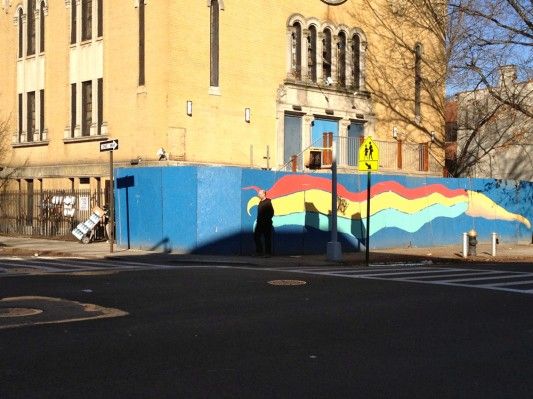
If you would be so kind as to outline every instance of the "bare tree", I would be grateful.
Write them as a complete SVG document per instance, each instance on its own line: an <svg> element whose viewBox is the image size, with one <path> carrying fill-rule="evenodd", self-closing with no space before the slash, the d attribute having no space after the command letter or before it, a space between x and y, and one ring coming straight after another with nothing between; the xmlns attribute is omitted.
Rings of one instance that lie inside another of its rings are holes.
<svg viewBox="0 0 533 399"><path fill-rule="evenodd" d="M399 124L408 132L403 139L420 140L421 134L430 139L432 131L442 131L445 121L445 108L444 87L449 96L458 93L453 99L458 107L455 134L434 138L433 149L440 150L448 148L452 137L456 151L452 164L447 165L452 176L466 175L478 165L478 173L493 174L485 168L500 155L519 148L527 150L519 153L524 164L514 170L524 169L531 160L533 104L532 98L533 44L533 3L529 0L451 0L447 2L439 0L385 0L381 2L363 0L364 7L372 14L372 23L360 22L370 37L367 53L367 86L377 107L383 107L387 116L383 122ZM421 44L423 49L420 66L416 64L416 43ZM465 120L465 114L469 114L468 125L461 125Z"/></svg>
<svg viewBox="0 0 533 399"><path fill-rule="evenodd" d="M452 0L449 5L448 46L448 88L450 92L459 92L454 99L457 103L457 154L449 165L450 173L455 176L473 176L533 179L531 164L533 153L533 5L530 0L497 0L493 1L471 0Z"/></svg>
<svg viewBox="0 0 533 399"><path fill-rule="evenodd" d="M0 192L3 192L8 186L9 180L16 172L17 168L14 168L11 164L11 144L12 132L10 122L10 118L9 117L5 118L0 118Z"/></svg>

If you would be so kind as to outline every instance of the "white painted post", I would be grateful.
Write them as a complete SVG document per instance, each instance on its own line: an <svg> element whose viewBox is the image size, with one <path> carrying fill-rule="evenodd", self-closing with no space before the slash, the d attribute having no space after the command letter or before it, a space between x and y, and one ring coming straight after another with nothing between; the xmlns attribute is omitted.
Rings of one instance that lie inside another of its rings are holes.
<svg viewBox="0 0 533 399"><path fill-rule="evenodd" d="M340 242L337 241L337 176L336 153L336 143L335 138L333 135L332 146L332 163L331 167L332 171L332 199L331 222L331 241L327 243L327 259L329 260L338 261L342 260L342 251Z"/></svg>
<svg viewBox="0 0 533 399"><path fill-rule="evenodd" d="M463 258L467 258L468 254L468 237L466 232L464 232L463 235Z"/></svg>
<svg viewBox="0 0 533 399"><path fill-rule="evenodd" d="M492 234L492 256L495 257L496 255L496 250L497 234L498 233L494 232Z"/></svg>

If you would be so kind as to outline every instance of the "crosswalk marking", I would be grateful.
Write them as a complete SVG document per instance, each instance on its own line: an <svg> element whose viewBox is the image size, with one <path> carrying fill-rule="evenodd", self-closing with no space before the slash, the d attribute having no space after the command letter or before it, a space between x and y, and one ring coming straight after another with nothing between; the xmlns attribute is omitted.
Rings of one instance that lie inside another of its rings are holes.
<svg viewBox="0 0 533 399"><path fill-rule="evenodd" d="M268 269L296 273L346 278L406 282L422 284L450 286L473 288L528 294L533 294L533 273L495 270L483 270L462 268L417 266L411 265L398 265L394 267L385 267L381 268L371 267L335 268L328 269L327 267L313 268L304 267L287 269L281 268ZM529 283L530 287L518 288L523 285L526 287ZM483 282L496 280L489 283Z"/></svg>
<svg viewBox="0 0 533 399"><path fill-rule="evenodd" d="M242 269L260 271L273 271L344 278L388 281L485 289L527 294L533 294L533 273L510 271L473 269L453 267L438 267L425 264L402 264L361 267L316 266L312 267L271 267L259 268L255 266L221 265L205 263L201 264L157 264L138 262L133 260L113 259L92 259L38 258L0 257L0 277L38 273L48 273L53 274L113 270L125 271L130 270L186 269Z"/></svg>

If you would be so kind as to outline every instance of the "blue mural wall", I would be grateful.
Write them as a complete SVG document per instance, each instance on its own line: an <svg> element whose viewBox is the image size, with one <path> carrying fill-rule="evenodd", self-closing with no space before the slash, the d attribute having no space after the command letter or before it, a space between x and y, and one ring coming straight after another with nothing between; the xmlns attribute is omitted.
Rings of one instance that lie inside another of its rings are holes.
<svg viewBox="0 0 533 399"><path fill-rule="evenodd" d="M278 254L325 253L327 243L330 239L331 183L329 174L296 174L229 167L185 166L176 167L119 168L115 170L117 239L119 245L124 247L190 253L235 254L249 254L254 253L253 232L258 200L256 194L259 189L266 189L274 207L274 252ZM451 179L373 174L371 185L370 230L370 248L382 248L411 245L419 247L459 243L463 233L475 227L481 241L489 241L492 232L497 232L502 241L531 240L533 215L533 183L484 179ZM358 173L338 175L338 219L339 239L344 251L356 251L365 249L367 176Z"/></svg>

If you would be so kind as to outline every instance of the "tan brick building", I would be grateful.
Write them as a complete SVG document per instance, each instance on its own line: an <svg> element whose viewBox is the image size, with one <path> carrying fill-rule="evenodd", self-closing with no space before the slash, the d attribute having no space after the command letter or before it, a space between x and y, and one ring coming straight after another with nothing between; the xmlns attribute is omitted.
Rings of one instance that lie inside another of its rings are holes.
<svg viewBox="0 0 533 399"><path fill-rule="evenodd" d="M428 93L415 83L444 68L425 68L419 64L426 53L442 51L424 35L410 33L413 61L405 68L406 78L398 75L398 82L408 86L409 108L418 128L390 119L390 110L375 104L368 83L373 78L376 66L367 64L367 53L379 54L386 70L391 49L370 29L376 22L360 0L280 0L276 1L234 0L0 0L0 118L9 119L9 154L4 154L5 170L15 168L14 178L23 190L27 181L44 189L102 185L109 175L108 154L99 151L99 142L112 138L119 139L120 147L114 154L116 165L205 163L278 168L310 145L320 145L323 130L354 140L351 146L363 135L394 142L391 132L399 132L414 144L427 142L427 131L442 137L444 124L439 111L426 106L425 98L443 97L443 85L435 92ZM354 166L345 153L343 164ZM389 6L390 0L382 0L383 6Z"/></svg>

